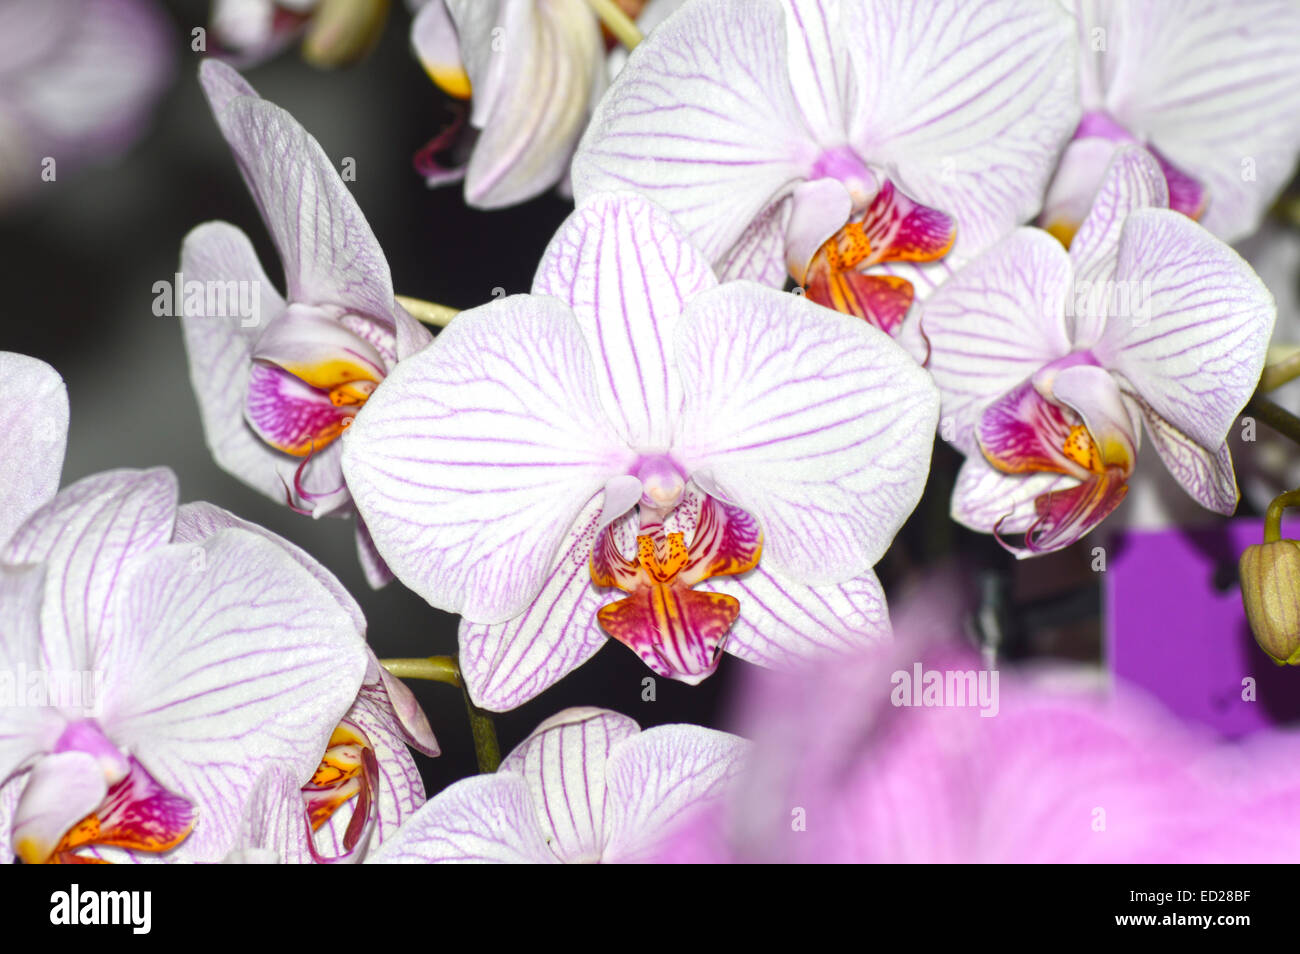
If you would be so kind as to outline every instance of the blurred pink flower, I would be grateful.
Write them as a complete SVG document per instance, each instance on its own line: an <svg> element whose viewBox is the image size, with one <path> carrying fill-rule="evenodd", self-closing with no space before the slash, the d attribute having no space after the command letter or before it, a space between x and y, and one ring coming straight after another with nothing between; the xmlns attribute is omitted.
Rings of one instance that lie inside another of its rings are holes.
<svg viewBox="0 0 1300 954"><path fill-rule="evenodd" d="M662 850L659 860L681 862L1225 862L1294 860L1300 853L1300 826L1291 809L1300 790L1300 736L1270 732L1235 745L1213 743L1130 691L1089 689L1078 670L1029 673L1006 670L984 683L995 690L989 704L936 706L897 705L914 700L900 689L918 664L925 673L980 673L979 658L950 641L959 628L950 579L937 579L900 603L894 612L897 638L892 648L793 678L764 672L743 694L740 731L756 740L752 763L725 800L681 830Z"/></svg>

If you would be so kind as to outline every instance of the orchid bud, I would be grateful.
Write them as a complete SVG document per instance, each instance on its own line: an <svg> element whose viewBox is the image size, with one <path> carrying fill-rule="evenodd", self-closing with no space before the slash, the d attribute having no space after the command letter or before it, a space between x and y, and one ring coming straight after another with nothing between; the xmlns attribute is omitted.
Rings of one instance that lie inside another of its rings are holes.
<svg viewBox="0 0 1300 954"><path fill-rule="evenodd" d="M321 68L332 68L352 64L368 54L380 37L388 14L389 0L323 0L311 17L309 28L302 45L302 56L308 63Z"/></svg>
<svg viewBox="0 0 1300 954"><path fill-rule="evenodd" d="M1300 544L1293 540L1277 540L1247 547L1240 560L1239 569L1244 607L1257 643L1278 664L1300 665Z"/></svg>

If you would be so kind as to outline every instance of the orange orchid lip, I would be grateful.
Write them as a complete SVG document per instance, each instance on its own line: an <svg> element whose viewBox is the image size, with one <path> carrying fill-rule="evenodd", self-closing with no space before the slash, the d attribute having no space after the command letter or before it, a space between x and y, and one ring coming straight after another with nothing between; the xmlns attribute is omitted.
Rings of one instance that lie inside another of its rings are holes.
<svg viewBox="0 0 1300 954"><path fill-rule="evenodd" d="M860 317L888 334L895 334L911 307L915 294L911 283L900 276L867 273L872 266L900 262L922 263L938 260L950 252L956 236L956 224L949 216L919 204L904 195L887 179L860 219L848 222L819 248L798 280L803 281L809 299L840 312Z"/></svg>
<svg viewBox="0 0 1300 954"><path fill-rule="evenodd" d="M716 575L737 575L758 566L763 541L755 521L744 512L705 495L691 544L686 544L684 532L665 533L660 522L645 526L637 537L636 559L625 558L619 550L612 526L606 528L593 550L589 569L595 586L617 587L630 595L626 598L599 609L597 620L608 635L634 650L656 673L693 684L699 682L716 668L727 634L740 612L740 602L725 594L693 590L694 585Z"/></svg>

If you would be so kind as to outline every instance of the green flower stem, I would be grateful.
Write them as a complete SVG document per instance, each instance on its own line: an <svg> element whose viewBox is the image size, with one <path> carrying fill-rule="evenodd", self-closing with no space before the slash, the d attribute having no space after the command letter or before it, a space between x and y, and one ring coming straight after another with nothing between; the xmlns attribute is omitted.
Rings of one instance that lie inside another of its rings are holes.
<svg viewBox="0 0 1300 954"><path fill-rule="evenodd" d="M1264 539L1264 543L1272 543L1281 541L1280 524L1284 510L1288 507L1300 506L1300 490L1294 490L1282 494L1275 498L1269 505L1266 512Z"/></svg>
<svg viewBox="0 0 1300 954"><path fill-rule="evenodd" d="M464 698L479 771L486 773L496 772L501 760L500 750L493 721L489 714L475 706L463 682L457 660L452 656L432 656L423 658L393 658L380 660L381 665L394 676L407 679L424 679L460 687Z"/></svg>
<svg viewBox="0 0 1300 954"><path fill-rule="evenodd" d="M1273 430L1295 443L1300 445L1300 419L1264 396L1258 390L1247 404L1243 413L1247 416L1253 416L1261 420Z"/></svg>
<svg viewBox="0 0 1300 954"><path fill-rule="evenodd" d="M458 667L455 658L451 656L432 656L425 658L403 658L383 659L379 661L392 675L406 679L420 679L441 682L456 686L461 686Z"/></svg>

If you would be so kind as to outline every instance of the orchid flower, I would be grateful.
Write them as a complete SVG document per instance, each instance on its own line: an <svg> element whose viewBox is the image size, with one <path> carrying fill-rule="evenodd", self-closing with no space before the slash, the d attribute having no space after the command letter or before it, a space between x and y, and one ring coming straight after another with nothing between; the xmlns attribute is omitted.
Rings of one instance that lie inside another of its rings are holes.
<svg viewBox="0 0 1300 954"><path fill-rule="evenodd" d="M1293 807L1300 790L1300 733L1268 732L1243 744L1214 743L1123 685L1102 689L1089 666L1061 666L1036 672L1002 668L995 682L978 657L956 642L962 631L953 596L962 582L937 576L898 601L894 613L898 639L872 653L799 674L755 672L743 685L736 720L754 742L745 766L726 793L665 839L653 860L702 863L1106 863L1294 861L1300 845ZM987 718L973 687L982 679L997 716ZM926 688L904 682L919 671Z"/></svg>
<svg viewBox="0 0 1300 954"><path fill-rule="evenodd" d="M920 327L931 345L929 368L944 397L940 434L967 456L951 501L953 518L979 531L1026 536L1018 557L1063 548L1092 529L1121 503L1134 467L1143 423L1161 461L1189 494L1206 509L1232 514L1239 499L1226 434L1258 381L1275 315L1272 298L1253 271L1236 253L1190 219L1168 210L1165 177L1157 161L1138 146L1121 149L1068 252L1048 233L1030 227L1019 230L943 284L924 304Z"/></svg>
<svg viewBox="0 0 1300 954"><path fill-rule="evenodd" d="M1069 16L1055 0L700 0L682 7L638 47L599 104L573 162L573 188L579 200L599 190L632 189L643 193L670 211L724 279L745 278L780 287L789 273L814 301L863 318L890 334L899 334L926 263L961 264L1036 214L1060 147L1078 120Z"/></svg>
<svg viewBox="0 0 1300 954"><path fill-rule="evenodd" d="M506 758L496 772L460 780L434 797L368 859L377 863L613 863L645 860L663 839L725 791L728 783L742 767L749 744L734 735L693 725L666 725L643 731L631 718L596 708L570 708L546 720Z"/></svg>
<svg viewBox="0 0 1300 954"><path fill-rule="evenodd" d="M1076 16L1083 115L1049 188L1040 223L1067 244L1089 209L1114 152L1124 144L1141 143L1157 159L1166 178L1170 208L1196 218L1224 241L1235 241L1255 230L1268 206L1291 177L1300 153L1300 129L1293 119L1300 108L1300 79L1294 66L1300 59L1300 8L1290 0L1177 0L1156 4L1114 0L1068 0Z"/></svg>
<svg viewBox="0 0 1300 954"><path fill-rule="evenodd" d="M81 862L105 849L160 854L171 860L217 861L232 847L248 794L266 766L279 763L303 781L312 776L339 721L357 698L367 667L366 647L356 620L300 560L264 534L232 526L195 539L177 510L175 477L168 470L106 472L67 487L26 519L0 550L0 659L4 673L28 672L28 692L11 694L0 708L0 810L6 839L25 862ZM94 691L66 695L52 683L36 696L30 693L31 673L45 679L95 675Z"/></svg>
<svg viewBox="0 0 1300 954"><path fill-rule="evenodd" d="M459 666L475 702L492 710L513 709L592 656L610 636L630 647L658 674L696 684L716 669L722 648L750 661L774 666L888 633L883 594L871 570L918 499L926 476L938 401L932 383L903 350L873 328L790 295L746 282L721 284L663 211L636 195L598 196L579 206L553 238L538 268L532 291L460 313L424 352L401 363L344 436L344 473L380 552L399 578L434 606L462 614Z"/></svg>
<svg viewBox="0 0 1300 954"><path fill-rule="evenodd" d="M423 347L431 335L395 302L388 265L365 219L320 146L286 111L261 99L233 69L210 59L200 69L200 80L284 265L288 300L282 299L262 270L248 237L233 225L215 221L197 227L184 240L180 267L186 289L183 324L191 374L207 441L219 466L251 486L316 517L351 513L351 499L339 466L339 436L399 359ZM364 523L357 522L358 553L372 587L392 579L373 550Z"/></svg>
<svg viewBox="0 0 1300 954"><path fill-rule="evenodd" d="M305 788L299 782L296 797L320 834L304 850L332 853L335 857L350 855L363 829L374 832L369 843L377 844L425 801L422 784L407 745L433 757L439 754L437 741L410 690L380 666L369 648L367 670L358 696L335 730L319 766ZM0 436L0 486L0 544L8 540L18 526L54 497L58 488L68 426L68 402L62 378L44 362L19 354L0 352L0 403L5 409ZM302 550L260 527L207 503L192 503L176 509L171 543L204 544L217 531L231 529L255 534L279 546L322 585L352 620L357 632L364 633L367 625L359 607L337 580ZM0 819L12 816L20 787L4 787L0 778ZM351 807L338 810L355 796L372 809L359 815ZM273 771L292 777L284 764L274 764ZM98 857L102 850L87 846L86 852Z"/></svg>
<svg viewBox="0 0 1300 954"><path fill-rule="evenodd" d="M425 715L408 687L381 666L371 649L367 648L367 667L359 693L331 735L319 765L305 785L299 782L293 790L299 816L307 820L305 829L293 828L293 833L314 832L314 836L301 838L292 854L319 860L343 859L362 860L368 849L378 845L425 802L423 783L408 747L435 758L441 750ZM301 549L258 526L205 502L183 505L177 513L176 538L199 542L224 529L235 528L257 534L277 544L326 589L362 633L367 623L359 606L337 579ZM270 774L296 781L283 764L267 768Z"/></svg>
<svg viewBox="0 0 1300 954"><path fill-rule="evenodd" d="M472 207L490 209L519 204L564 181L572 154L593 107L608 83L610 39L587 0L432 0L423 6L412 24L411 41L416 55L435 85L456 100L470 100L469 123L477 133L468 162L452 168L441 167L436 157L458 137L459 123L433 140L417 156L416 165L430 187L465 181L465 200ZM661 19L683 0L633 0L621 4L644 26Z"/></svg>
<svg viewBox="0 0 1300 954"><path fill-rule="evenodd" d="M40 188L43 172L61 176L74 168L119 154L142 134L154 104L173 75L174 55L167 19L152 0L10 0L0 6L0 205Z"/></svg>

